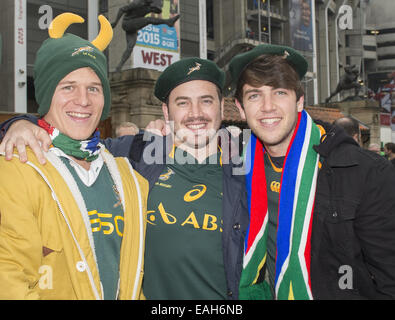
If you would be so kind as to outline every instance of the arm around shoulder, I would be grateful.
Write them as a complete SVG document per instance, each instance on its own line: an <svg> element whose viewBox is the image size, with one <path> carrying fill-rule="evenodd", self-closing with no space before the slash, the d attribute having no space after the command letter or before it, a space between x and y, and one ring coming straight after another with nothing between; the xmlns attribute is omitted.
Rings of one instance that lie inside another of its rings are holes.
<svg viewBox="0 0 395 320"><path fill-rule="evenodd" d="M28 114L26 114L24 115L16 116L9 119L0 124L0 140L4 137L10 126L17 121L22 120L26 120L31 122L35 124L37 124L37 122L38 118L36 116Z"/></svg>
<svg viewBox="0 0 395 320"><path fill-rule="evenodd" d="M101 141L110 153L115 157L128 157L129 155L131 146L134 140L134 136L132 135L126 135L128 136L124 136L116 138L109 138L102 140Z"/></svg>

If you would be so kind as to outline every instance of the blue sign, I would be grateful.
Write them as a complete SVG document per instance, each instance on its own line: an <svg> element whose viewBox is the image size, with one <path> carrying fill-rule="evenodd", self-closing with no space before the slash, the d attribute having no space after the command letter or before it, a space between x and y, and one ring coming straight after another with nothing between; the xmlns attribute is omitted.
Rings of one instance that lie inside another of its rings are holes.
<svg viewBox="0 0 395 320"><path fill-rule="evenodd" d="M176 31L174 27L169 27L165 24L159 25L153 25L151 24L138 31L138 35L136 44L147 47L153 48L170 51L178 51L178 42L177 35Z"/></svg>
<svg viewBox="0 0 395 320"><path fill-rule="evenodd" d="M297 50L313 52L313 40L312 23L313 19L312 14L312 5L311 0L290 0L290 18L289 20L290 24L291 46Z"/></svg>

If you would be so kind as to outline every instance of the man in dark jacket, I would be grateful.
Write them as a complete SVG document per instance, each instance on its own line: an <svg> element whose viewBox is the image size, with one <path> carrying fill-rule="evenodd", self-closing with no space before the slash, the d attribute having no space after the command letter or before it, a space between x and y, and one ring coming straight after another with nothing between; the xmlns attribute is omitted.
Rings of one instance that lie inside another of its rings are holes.
<svg viewBox="0 0 395 320"><path fill-rule="evenodd" d="M392 164L394 167L395 165L395 144L391 142L384 144L384 151L387 158Z"/></svg>
<svg viewBox="0 0 395 320"><path fill-rule="evenodd" d="M251 168L246 177L250 218L250 224L247 231L245 251L239 294L241 299L376 299L395 298L395 175L388 161L363 149L339 127L327 128L315 124L303 109L304 97L301 81L307 70L307 62L301 54L289 47L270 45L261 45L233 58L230 64L230 71L236 86L236 104L253 132L249 141L246 153L246 166Z"/></svg>
<svg viewBox="0 0 395 320"><path fill-rule="evenodd" d="M358 121L354 118L350 116L345 116L347 117L342 117L337 119L332 123L342 128L349 135L360 145L362 144L362 140L361 136L360 125Z"/></svg>
<svg viewBox="0 0 395 320"><path fill-rule="evenodd" d="M174 63L161 74L155 86L155 96L163 102L162 107L166 121L174 123L174 135L165 137L141 133L135 136L127 136L116 139L108 139L103 143L116 156L125 156L129 158L134 168L148 180L150 185L146 216L147 222L146 245L143 291L147 299L237 299L240 276L242 268L244 237L248 222L248 216L243 175L238 174L241 161L232 162L228 146L230 136L226 129L220 129L223 101L222 96L225 74L212 61L196 58L187 58ZM22 121L13 126L11 132L21 126ZM7 134L6 142L13 143ZM28 122L26 128L33 125ZM27 144L32 144L27 137ZM31 133L30 129L22 129ZM38 131L36 136L43 134Z"/></svg>

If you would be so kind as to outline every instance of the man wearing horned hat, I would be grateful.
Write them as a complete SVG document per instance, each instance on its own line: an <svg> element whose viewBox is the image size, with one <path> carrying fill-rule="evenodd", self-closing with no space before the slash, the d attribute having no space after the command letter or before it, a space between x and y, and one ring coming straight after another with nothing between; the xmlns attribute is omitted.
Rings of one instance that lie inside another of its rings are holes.
<svg viewBox="0 0 395 320"><path fill-rule="evenodd" d="M45 167L35 160L21 164L16 153L12 161L5 161L4 156L0 156L0 299L137 299L140 295L142 278L145 228L144 218L148 185L145 179L132 169L127 159L112 157L103 145L99 143L100 134L97 128L99 121L107 118L111 102L106 59L102 52L112 39L112 27L103 15L99 17L101 28L99 35L92 43L71 34L63 34L71 23L83 23L84 19L75 14L65 13L55 18L49 30L50 39L45 40L38 52L34 67L35 92L41 118L38 124L50 134L52 144L50 149L45 155L48 163Z"/></svg>

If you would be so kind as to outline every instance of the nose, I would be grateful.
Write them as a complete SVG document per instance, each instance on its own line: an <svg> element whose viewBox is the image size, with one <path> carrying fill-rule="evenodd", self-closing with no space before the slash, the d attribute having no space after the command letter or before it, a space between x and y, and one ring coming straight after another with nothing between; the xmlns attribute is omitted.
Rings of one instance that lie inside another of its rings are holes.
<svg viewBox="0 0 395 320"><path fill-rule="evenodd" d="M191 105L189 112L189 116L196 117L194 118L201 116L202 112L201 106L199 102L192 102Z"/></svg>
<svg viewBox="0 0 395 320"><path fill-rule="evenodd" d="M89 97L88 92L86 88L79 87L75 92L75 94L74 103L81 106L85 106L89 105Z"/></svg>
<svg viewBox="0 0 395 320"><path fill-rule="evenodd" d="M274 110L275 108L272 98L270 94L267 94L263 95L260 107L260 110L263 112L270 112Z"/></svg>

